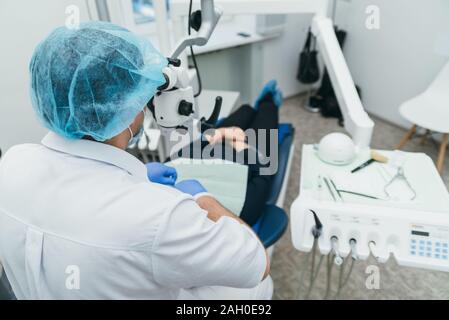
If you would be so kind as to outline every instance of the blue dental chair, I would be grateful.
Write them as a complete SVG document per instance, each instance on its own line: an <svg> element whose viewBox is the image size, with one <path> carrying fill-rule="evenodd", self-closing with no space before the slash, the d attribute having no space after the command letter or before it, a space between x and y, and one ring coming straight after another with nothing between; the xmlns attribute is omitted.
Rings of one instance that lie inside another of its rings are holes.
<svg viewBox="0 0 449 320"><path fill-rule="evenodd" d="M270 247L278 241L286 231L288 224L288 217L285 211L277 205L280 199L282 191L288 181L288 177L286 177L288 172L292 154L292 150L294 139L294 127L290 124L279 124L279 132L284 132L282 140L279 144L278 155L278 170L273 179L270 195L262 215L256 224L252 227L266 248Z"/></svg>

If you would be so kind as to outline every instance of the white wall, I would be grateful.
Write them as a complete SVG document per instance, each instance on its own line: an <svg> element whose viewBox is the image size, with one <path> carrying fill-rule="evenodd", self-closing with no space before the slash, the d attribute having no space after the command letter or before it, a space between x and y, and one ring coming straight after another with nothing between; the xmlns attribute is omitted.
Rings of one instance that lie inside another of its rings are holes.
<svg viewBox="0 0 449 320"><path fill-rule="evenodd" d="M401 125L409 125L398 115L398 106L404 101L424 90L449 57L449 0L353 0L348 2L339 0L337 19L339 25L349 32L344 52L356 83L362 87L364 106L369 112ZM39 141L46 131L37 121L31 108L28 89L28 64L34 48L54 27L64 24L66 16L65 9L68 4L77 4L81 10L82 21L89 19L88 0L45 0L21 2L16 0L0 0L0 35L2 43L0 66L0 148L4 151L13 144ZM305 15L288 15L286 31L282 36L264 42L262 48L262 82L277 78L286 97L302 91L305 87L296 81L296 76L299 54L304 43L311 16ZM381 29L371 31L365 28L366 7L373 4L380 7Z"/></svg>
<svg viewBox="0 0 449 320"><path fill-rule="evenodd" d="M35 117L31 104L29 94L29 81L28 66L34 49L38 43L56 27L64 25L67 16L65 10L68 5L78 5L80 9L81 21L89 20L89 12L86 0L46 0L32 1L0 0L0 38L2 40L0 59L0 147L4 153L11 145L27 142L38 142L46 132Z"/></svg>
<svg viewBox="0 0 449 320"><path fill-rule="evenodd" d="M263 81L264 83L271 79L277 79L282 90L286 97L294 95L302 91L307 88L296 80L297 70L299 62L299 55L304 45L308 29L309 28L312 16L303 14L305 15L288 15L285 31L281 36L264 42L263 47Z"/></svg>
<svg viewBox="0 0 449 320"><path fill-rule="evenodd" d="M338 24L349 32L344 51L351 72L356 83L361 86L364 106L369 112L394 123L404 126L410 126L407 122L401 118L398 112L398 108L401 103L425 90L449 57L449 0L354 0L347 2L339 0L338 4L337 19ZM377 5L380 10L380 30L368 30L365 26L366 15L365 10L368 5Z"/></svg>
<svg viewBox="0 0 449 320"><path fill-rule="evenodd" d="M287 15L286 27L282 34L271 39L235 48L231 48L198 56L198 61L204 83L204 87L209 89L241 90L243 103L252 103L266 82L272 79L277 79L285 97L293 96L311 87L303 85L296 80L297 70L299 62L299 55L304 45L312 16L305 14L300 15ZM255 18L244 17L255 25ZM223 25L235 22L224 22ZM247 30L252 28L243 28L241 30ZM218 71L221 77L216 77ZM240 25L244 26L241 20Z"/></svg>

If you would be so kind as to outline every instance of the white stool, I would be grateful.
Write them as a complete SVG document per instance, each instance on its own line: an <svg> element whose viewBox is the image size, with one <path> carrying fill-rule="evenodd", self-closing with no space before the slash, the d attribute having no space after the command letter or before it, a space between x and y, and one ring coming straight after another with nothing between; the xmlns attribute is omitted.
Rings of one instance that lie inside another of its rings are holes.
<svg viewBox="0 0 449 320"><path fill-rule="evenodd" d="M437 170L441 173L443 169L446 150L449 139L449 61L426 91L419 95L403 103L399 109L401 115L406 119L413 123L412 127L404 136L397 147L397 149L401 149L414 135L418 126L427 130L422 141L422 144L431 132L443 133L443 138L440 147L437 162Z"/></svg>

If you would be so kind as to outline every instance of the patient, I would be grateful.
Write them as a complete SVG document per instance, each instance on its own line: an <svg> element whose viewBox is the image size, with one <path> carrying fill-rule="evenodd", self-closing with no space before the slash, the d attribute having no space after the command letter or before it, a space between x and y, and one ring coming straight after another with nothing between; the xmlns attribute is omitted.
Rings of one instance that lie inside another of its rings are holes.
<svg viewBox="0 0 449 320"><path fill-rule="evenodd" d="M197 158L203 152L194 152L193 149L198 146L202 150L208 146L214 145L213 150L217 150L217 145L221 148L220 152L212 153L212 157L230 160L236 163L235 159L243 159L243 164L248 166L248 171L247 188L244 205L239 217L250 225L254 225L260 217L270 193L273 174L263 174L260 170L268 165L260 159L262 155L277 159L277 155L270 154L270 143L273 143L273 134L274 134L276 146L278 142L279 109L282 104L282 94L278 88L276 81L271 80L263 89L253 108L249 105L243 105L227 118L219 122L213 135L205 133L205 139L198 144L193 143L189 146L181 150L177 153L177 157L188 155L192 158ZM245 131L252 129L257 135L261 129L272 133L271 138L269 133L264 136L259 137L256 144L249 142ZM231 154L233 155L232 159L228 158L229 153L225 149L232 148ZM277 154L277 147L274 149ZM280 131L279 135L283 135Z"/></svg>

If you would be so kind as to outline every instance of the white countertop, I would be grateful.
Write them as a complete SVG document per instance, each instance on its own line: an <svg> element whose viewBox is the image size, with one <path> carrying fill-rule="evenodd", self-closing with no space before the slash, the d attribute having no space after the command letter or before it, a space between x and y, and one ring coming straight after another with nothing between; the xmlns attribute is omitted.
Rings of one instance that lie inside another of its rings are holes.
<svg viewBox="0 0 449 320"><path fill-rule="evenodd" d="M362 189L350 191L360 191L366 194L368 189L377 194L382 194L385 200L376 200L343 194L344 203L384 207L384 206L408 209L449 213L449 194L431 158L423 153L415 153L403 152L405 159L403 166L405 175L417 194L415 200L386 200L383 189L397 170L386 164L374 163L353 174L349 172L369 159L369 150L359 153L355 160L349 165L341 166L330 165L320 160L312 145L304 145L302 151L302 157L300 189L300 196L324 202L330 202L334 201L324 182L319 193L318 190L318 176L335 177L347 177L347 180L354 180L354 189ZM383 155L392 158L394 151L379 151ZM340 184L351 185L351 181L340 180ZM342 189L338 182L336 182L338 188ZM410 191L404 188L404 192ZM385 171L381 166L385 166Z"/></svg>

